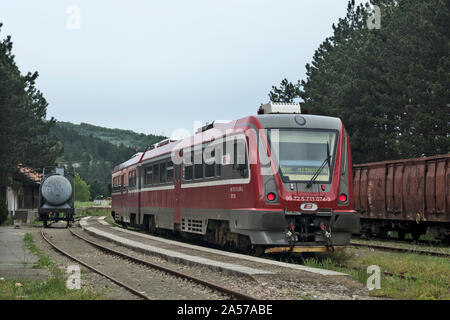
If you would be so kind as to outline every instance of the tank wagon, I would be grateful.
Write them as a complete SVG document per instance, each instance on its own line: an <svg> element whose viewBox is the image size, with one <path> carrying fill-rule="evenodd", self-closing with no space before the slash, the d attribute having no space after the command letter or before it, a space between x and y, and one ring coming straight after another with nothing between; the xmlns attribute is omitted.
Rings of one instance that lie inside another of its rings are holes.
<svg viewBox="0 0 450 320"><path fill-rule="evenodd" d="M369 236L385 237L388 231L397 231L399 238L404 238L407 233L411 233L413 238L417 240L423 234L428 233L437 238L448 242L450 238L450 185L450 153L446 155L370 163L354 165L353 172L355 207L359 213L361 221L361 233Z"/></svg>
<svg viewBox="0 0 450 320"><path fill-rule="evenodd" d="M353 231L360 228L353 201L352 166L349 139L341 120L337 118L301 114L300 105L268 103L260 107L258 115L250 116L226 123L213 122L202 127L191 137L177 141L165 140L134 156L129 160L115 167L112 174L112 215L116 221L124 225L144 229L151 233L163 234L173 232L188 238L198 238L217 245L255 254L283 252L316 252L338 249L348 244Z"/></svg>
<svg viewBox="0 0 450 320"><path fill-rule="evenodd" d="M49 221L56 221L65 220L68 228L73 221L74 211L74 175L70 173L66 172L64 168L50 167L46 167L43 171L43 176L39 191L39 207L38 212L39 216L39 220L43 222L44 227L47 227Z"/></svg>

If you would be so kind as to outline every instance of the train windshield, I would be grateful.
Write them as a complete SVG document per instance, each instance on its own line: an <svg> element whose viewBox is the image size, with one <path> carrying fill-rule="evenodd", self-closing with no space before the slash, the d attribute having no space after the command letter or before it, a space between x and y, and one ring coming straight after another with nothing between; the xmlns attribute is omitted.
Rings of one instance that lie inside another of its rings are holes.
<svg viewBox="0 0 450 320"><path fill-rule="evenodd" d="M280 173L284 182L297 181L310 181L327 158L329 151L330 159L330 166L326 165L321 169L315 181L318 182L330 182L333 168L336 149L337 131L333 130L290 129L271 129L269 133L272 153L279 165Z"/></svg>

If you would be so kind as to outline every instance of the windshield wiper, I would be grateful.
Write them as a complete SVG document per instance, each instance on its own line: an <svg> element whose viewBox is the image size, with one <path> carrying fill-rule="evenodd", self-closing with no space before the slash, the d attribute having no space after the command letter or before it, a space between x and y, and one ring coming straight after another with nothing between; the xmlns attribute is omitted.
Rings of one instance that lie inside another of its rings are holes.
<svg viewBox="0 0 450 320"><path fill-rule="evenodd" d="M329 173L330 171L330 160L331 156L330 154L329 145L327 141L327 157L316 171L310 181L307 183L306 188L310 188L315 180L316 180L320 173L323 169L326 163L328 163Z"/></svg>

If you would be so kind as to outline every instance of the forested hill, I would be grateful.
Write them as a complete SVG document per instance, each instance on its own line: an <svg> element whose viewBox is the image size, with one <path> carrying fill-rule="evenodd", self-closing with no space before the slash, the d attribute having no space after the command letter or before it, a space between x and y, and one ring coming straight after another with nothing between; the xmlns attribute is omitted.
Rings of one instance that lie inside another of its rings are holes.
<svg viewBox="0 0 450 320"><path fill-rule="evenodd" d="M62 144L64 151L61 157L57 159L58 164L66 165L69 170L73 170L80 175L80 177L90 185L91 196L93 199L99 196L105 196L109 195L108 188L111 178L111 174L114 166L127 160L138 151L143 151L147 146L163 139L165 137L140 135L131 131L104 128L87 124L76 125L68 122L58 122L50 131L50 135L55 135Z"/></svg>
<svg viewBox="0 0 450 320"><path fill-rule="evenodd" d="M79 124L79 125L68 122L57 122L57 126L75 131L79 134L85 136L91 135L118 146L122 144L128 147L131 147L138 151L144 150L149 146L164 139L164 136L149 134L149 135L137 133L130 130L114 129L107 128L84 123Z"/></svg>

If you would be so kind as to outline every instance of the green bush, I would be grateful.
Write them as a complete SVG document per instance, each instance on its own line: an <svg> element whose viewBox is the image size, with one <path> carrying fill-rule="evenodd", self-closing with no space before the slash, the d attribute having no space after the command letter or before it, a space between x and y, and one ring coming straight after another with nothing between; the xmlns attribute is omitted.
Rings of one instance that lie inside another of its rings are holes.
<svg viewBox="0 0 450 320"><path fill-rule="evenodd" d="M1 225L6 221L8 216L8 212L5 199L2 197L0 197L0 225Z"/></svg>
<svg viewBox="0 0 450 320"><path fill-rule="evenodd" d="M90 193L90 187L85 181L81 179L81 178L77 173L75 181L75 200L78 201L89 201L91 196Z"/></svg>

